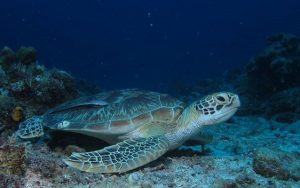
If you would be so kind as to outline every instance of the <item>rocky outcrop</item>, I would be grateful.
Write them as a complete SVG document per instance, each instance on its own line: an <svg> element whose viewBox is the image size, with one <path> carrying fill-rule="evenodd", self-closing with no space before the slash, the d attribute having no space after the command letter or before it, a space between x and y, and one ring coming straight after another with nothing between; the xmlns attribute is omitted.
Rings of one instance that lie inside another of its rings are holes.
<svg viewBox="0 0 300 188"><path fill-rule="evenodd" d="M260 148L255 151L254 155L253 164L253 168L255 172L265 177L275 177L278 179L283 180L287 180L292 179L296 181L300 181L300 160L299 162L300 153L293 153L282 151L278 149L262 148Z"/></svg>

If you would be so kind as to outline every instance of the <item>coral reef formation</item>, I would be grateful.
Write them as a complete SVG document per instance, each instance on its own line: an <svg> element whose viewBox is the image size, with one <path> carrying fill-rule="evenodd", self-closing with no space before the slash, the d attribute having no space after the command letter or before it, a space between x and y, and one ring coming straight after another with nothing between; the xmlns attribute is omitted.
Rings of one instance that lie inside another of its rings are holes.
<svg viewBox="0 0 300 188"><path fill-rule="evenodd" d="M42 114L50 108L67 100L88 94L94 93L100 90L82 80L79 81L75 79L68 73L64 71L56 69L47 70L43 65L38 64L37 59L37 52L35 48L31 47L21 47L15 52L8 47L4 47L0 53L0 183L1 187L27 187L33 182L32 187L43 187L44 182L40 181L40 176L50 178L55 174L63 174L56 169L60 169L59 165L61 165L60 160L55 160L55 162L50 162L47 155L41 156L45 147L41 150L37 149L40 153L35 153L32 155L29 151L31 146L22 144L18 144L14 133L21 121L33 116ZM71 146L67 148L67 152L76 151L80 151L80 147Z"/></svg>
<svg viewBox="0 0 300 188"><path fill-rule="evenodd" d="M267 42L267 46L262 54L256 57L247 65L246 72L249 83L253 89L255 89L256 94L259 94L263 96L267 96L271 93L294 87L299 86L300 78L299 72L300 70L300 38L290 35L279 34L268 38Z"/></svg>
<svg viewBox="0 0 300 188"><path fill-rule="evenodd" d="M242 94L248 98L254 98L251 103L259 105L260 112L265 112L268 116L281 112L300 112L299 99L296 94L299 92L300 74L300 38L296 36L283 34L280 34L269 37L267 41L267 45L263 52L263 53L252 59L246 68L245 76L245 81L241 83L244 85L240 86ZM252 108L252 112L256 110Z"/></svg>
<svg viewBox="0 0 300 188"><path fill-rule="evenodd" d="M37 64L36 55L36 50L31 47L21 47L16 53L7 47L2 50L1 54L3 54L0 58L0 69L1 77L3 77L1 85L0 85L2 90L7 91L7 96L12 96L17 99L26 100L30 103L38 104L42 104L50 106L53 106L65 100L73 98L77 96L77 91L75 87L74 80L71 75L63 71L55 69L48 71L44 66Z"/></svg>
<svg viewBox="0 0 300 188"><path fill-rule="evenodd" d="M0 108L1 106L0 115L1 113L0 122L7 127L10 125L15 125L23 119L36 114L42 114L50 107L52 107L64 101L77 97L79 92L75 85L75 79L67 72L56 69L48 70L43 66L37 63L37 51L32 47L22 47L16 52L5 46L0 53Z"/></svg>
<svg viewBox="0 0 300 188"><path fill-rule="evenodd" d="M37 61L37 53L35 48L31 47L25 47L23 46L17 51L16 56L17 54L17 58L21 64L26 65L31 65L36 63Z"/></svg>

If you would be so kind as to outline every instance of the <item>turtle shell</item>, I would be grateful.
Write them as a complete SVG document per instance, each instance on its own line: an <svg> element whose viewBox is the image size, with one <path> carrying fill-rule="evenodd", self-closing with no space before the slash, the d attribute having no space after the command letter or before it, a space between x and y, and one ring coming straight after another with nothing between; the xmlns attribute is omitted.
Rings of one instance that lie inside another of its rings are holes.
<svg viewBox="0 0 300 188"><path fill-rule="evenodd" d="M184 103L175 98L165 94L161 94L156 92L146 91L135 89L127 89L123 90L118 90L100 93L92 96L84 97L64 103L48 111L44 116L44 120L45 126L55 129L71 131L94 136L100 135L116 135L125 134L134 130L143 125L156 121L170 123L177 119L183 110L184 106Z"/></svg>

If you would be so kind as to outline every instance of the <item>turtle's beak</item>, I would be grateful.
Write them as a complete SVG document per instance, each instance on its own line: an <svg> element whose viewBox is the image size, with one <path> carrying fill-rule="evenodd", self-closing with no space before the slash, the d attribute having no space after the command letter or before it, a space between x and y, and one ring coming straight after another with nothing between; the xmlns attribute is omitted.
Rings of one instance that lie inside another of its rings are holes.
<svg viewBox="0 0 300 188"><path fill-rule="evenodd" d="M232 117L237 111L240 108L241 104L240 99L239 101L239 96L235 94L235 95L232 96L231 101L228 105L225 105L223 110L218 114L217 112L216 117L217 117L216 119L217 123L225 122L226 121Z"/></svg>
<svg viewBox="0 0 300 188"><path fill-rule="evenodd" d="M241 107L241 103L238 95L234 95L233 99L232 100L232 105L237 108L240 108Z"/></svg>

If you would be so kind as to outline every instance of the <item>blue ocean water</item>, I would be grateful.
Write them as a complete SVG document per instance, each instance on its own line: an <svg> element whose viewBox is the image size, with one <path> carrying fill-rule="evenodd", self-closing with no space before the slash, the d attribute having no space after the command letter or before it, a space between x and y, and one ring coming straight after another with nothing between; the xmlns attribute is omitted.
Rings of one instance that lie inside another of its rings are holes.
<svg viewBox="0 0 300 188"><path fill-rule="evenodd" d="M300 35L300 2L296 0L268 0L264 1L256 0L249 1L195 0L186 1L131 0L127 1L103 0L80 1L76 0L59 0L45 1L31 0L27 1L19 0L9 0L1 3L0 10L1 33L0 42L1 46L6 45L14 49L22 45L35 47L38 51L40 63L50 67L56 67L71 72L75 77L86 79L97 84L102 88L109 89L135 87L154 90L166 91L170 83L174 81L181 81L187 84L192 84L202 78L208 78L219 76L228 69L243 67L253 55L258 53L263 48L266 37L272 34L283 32Z"/></svg>

